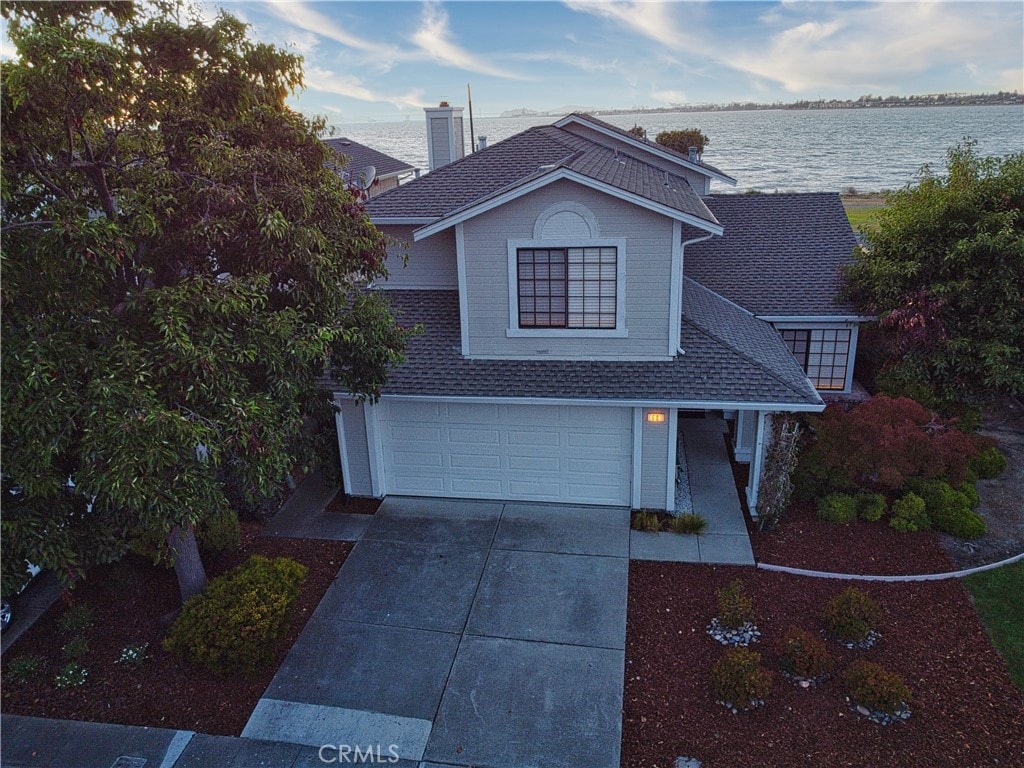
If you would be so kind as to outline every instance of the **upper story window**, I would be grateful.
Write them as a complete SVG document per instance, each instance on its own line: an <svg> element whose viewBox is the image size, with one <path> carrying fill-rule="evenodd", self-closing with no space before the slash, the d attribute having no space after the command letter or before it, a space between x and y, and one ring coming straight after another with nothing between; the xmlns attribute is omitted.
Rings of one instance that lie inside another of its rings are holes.
<svg viewBox="0 0 1024 768"><path fill-rule="evenodd" d="M518 323L520 328L615 329L617 325L618 249L612 245L591 247L532 248L517 248L517 263Z"/></svg>
<svg viewBox="0 0 1024 768"><path fill-rule="evenodd" d="M846 386L851 337L851 331L847 329L782 329L781 335L815 387L820 390L844 390Z"/></svg>

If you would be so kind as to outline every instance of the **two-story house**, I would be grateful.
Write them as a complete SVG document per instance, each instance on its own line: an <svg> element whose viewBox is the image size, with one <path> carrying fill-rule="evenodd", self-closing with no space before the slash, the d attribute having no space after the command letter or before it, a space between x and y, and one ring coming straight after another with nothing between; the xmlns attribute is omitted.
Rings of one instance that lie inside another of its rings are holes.
<svg viewBox="0 0 1024 768"><path fill-rule="evenodd" d="M458 108L428 110L428 140L441 142L429 173L367 202L368 214L382 230L408 243L408 267L396 249L388 281L382 283L402 324L422 323L424 332L409 344L406 362L393 370L379 403L356 403L347 392L337 392L339 442L346 493L379 497L389 494L535 501L673 509L675 496L679 417L715 411L734 421L733 438L736 460L750 463L748 501L755 505L769 414L822 410L820 391L850 391L859 317L836 299L840 270L856 243L837 194L711 195L711 180L735 185L734 179L698 158L654 145L587 115L570 115L549 126L535 127L462 158L449 149L462 143Z"/></svg>

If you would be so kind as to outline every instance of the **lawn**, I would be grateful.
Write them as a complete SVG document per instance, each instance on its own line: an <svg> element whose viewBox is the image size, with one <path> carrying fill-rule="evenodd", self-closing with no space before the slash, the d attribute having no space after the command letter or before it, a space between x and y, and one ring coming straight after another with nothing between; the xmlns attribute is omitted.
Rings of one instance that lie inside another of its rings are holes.
<svg viewBox="0 0 1024 768"><path fill-rule="evenodd" d="M974 574L964 579L964 585L972 597L976 609L992 642L999 651L1009 667L1011 675L1019 688L1024 692L1024 596L1024 560L998 569Z"/></svg>
<svg viewBox="0 0 1024 768"><path fill-rule="evenodd" d="M877 229L880 215L886 206L884 194L859 194L857 195L842 195L842 201L849 220L854 230L858 232L865 229L871 231Z"/></svg>

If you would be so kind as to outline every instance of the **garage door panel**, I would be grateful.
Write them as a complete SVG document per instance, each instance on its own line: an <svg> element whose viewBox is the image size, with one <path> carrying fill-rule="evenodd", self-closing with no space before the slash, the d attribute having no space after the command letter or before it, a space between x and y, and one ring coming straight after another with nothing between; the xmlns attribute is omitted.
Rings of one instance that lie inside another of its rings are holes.
<svg viewBox="0 0 1024 768"><path fill-rule="evenodd" d="M384 454L386 492L409 494L531 500L624 506L629 504L632 461L632 410L627 408L568 406L523 406L449 403L441 404L384 400L379 411Z"/></svg>

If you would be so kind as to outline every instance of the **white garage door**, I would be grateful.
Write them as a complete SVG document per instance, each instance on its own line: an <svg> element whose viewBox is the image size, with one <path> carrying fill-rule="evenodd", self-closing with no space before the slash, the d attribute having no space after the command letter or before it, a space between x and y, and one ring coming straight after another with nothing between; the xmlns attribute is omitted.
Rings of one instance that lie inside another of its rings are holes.
<svg viewBox="0 0 1024 768"><path fill-rule="evenodd" d="M528 406L384 400L379 404L386 492L392 494L530 500L628 506L630 501L632 438L632 411L628 408L568 406Z"/></svg>

